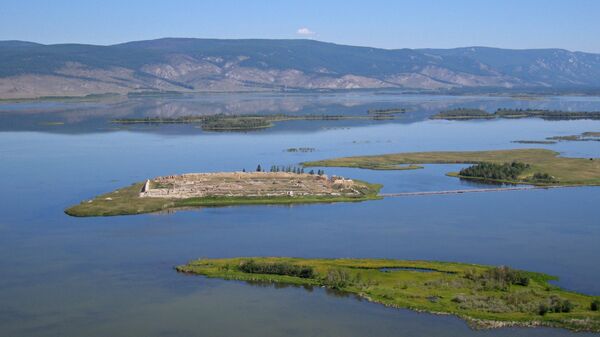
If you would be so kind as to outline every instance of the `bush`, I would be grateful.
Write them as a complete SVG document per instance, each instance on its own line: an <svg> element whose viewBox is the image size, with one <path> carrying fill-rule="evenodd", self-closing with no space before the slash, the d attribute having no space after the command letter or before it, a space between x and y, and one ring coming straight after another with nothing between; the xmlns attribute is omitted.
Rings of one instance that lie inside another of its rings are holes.
<svg viewBox="0 0 600 337"><path fill-rule="evenodd" d="M341 289L346 286L350 284L350 276L348 272L344 270L340 269L329 269L326 276L323 281L324 285L330 288L337 289Z"/></svg>
<svg viewBox="0 0 600 337"><path fill-rule="evenodd" d="M594 300L593 300L590 305L590 310L595 311L596 311L600 310L600 300L598 299Z"/></svg>
<svg viewBox="0 0 600 337"><path fill-rule="evenodd" d="M547 305L542 303L542 304L539 305L538 314L542 316L544 316L547 312L548 314L549 309Z"/></svg>
<svg viewBox="0 0 600 337"><path fill-rule="evenodd" d="M283 275L304 278L311 278L315 275L312 267L295 265L288 263L284 262L278 263L265 263L257 262L252 260L241 261L238 267L239 270L246 273L265 274Z"/></svg>
<svg viewBox="0 0 600 337"><path fill-rule="evenodd" d="M555 295L554 295L549 298L548 303L549 304L541 304L547 306L547 312L560 313L566 313L571 312L574 307L573 303L569 300L568 299L564 299Z"/></svg>
<svg viewBox="0 0 600 337"><path fill-rule="evenodd" d="M554 177L546 173L535 172L529 180L533 182L542 183L554 183L558 182Z"/></svg>

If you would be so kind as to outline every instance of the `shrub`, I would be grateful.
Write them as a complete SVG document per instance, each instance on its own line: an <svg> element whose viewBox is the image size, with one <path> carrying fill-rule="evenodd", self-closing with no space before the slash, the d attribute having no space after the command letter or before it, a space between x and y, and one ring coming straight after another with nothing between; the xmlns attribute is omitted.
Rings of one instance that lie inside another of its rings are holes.
<svg viewBox="0 0 600 337"><path fill-rule="evenodd" d="M346 286L350 283L350 276L348 272L342 269L330 269L327 273L323 282L325 286L335 289L341 289Z"/></svg>
<svg viewBox="0 0 600 337"><path fill-rule="evenodd" d="M590 305L590 310L594 311L598 311L600 308L600 300L598 299L596 299L592 301Z"/></svg>
<svg viewBox="0 0 600 337"><path fill-rule="evenodd" d="M463 294L458 294L452 298L451 301L455 303L465 303L467 300L466 296Z"/></svg>
<svg viewBox="0 0 600 337"><path fill-rule="evenodd" d="M239 270L246 273L265 274L284 275L297 277L304 278L311 278L315 275L312 267L295 265L288 263L284 262L276 263L265 263L257 262L252 260L241 261L238 267Z"/></svg>
<svg viewBox="0 0 600 337"><path fill-rule="evenodd" d="M542 183L554 183L558 182L554 177L546 173L537 172L532 175L532 176L529 180L533 182Z"/></svg>
<svg viewBox="0 0 600 337"><path fill-rule="evenodd" d="M552 295L548 300L548 304L543 305L547 305L548 311L548 312L561 313L566 313L571 312L574 307L573 303L569 300L568 299L564 299L555 295Z"/></svg>
<svg viewBox="0 0 600 337"><path fill-rule="evenodd" d="M548 313L549 309L547 305L543 303L539 305L538 314L542 316Z"/></svg>

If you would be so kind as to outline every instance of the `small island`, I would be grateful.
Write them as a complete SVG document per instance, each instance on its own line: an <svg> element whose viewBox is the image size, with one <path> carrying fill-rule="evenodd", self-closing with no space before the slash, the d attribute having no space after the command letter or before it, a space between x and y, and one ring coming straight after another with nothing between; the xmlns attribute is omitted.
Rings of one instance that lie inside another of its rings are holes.
<svg viewBox="0 0 600 337"><path fill-rule="evenodd" d="M457 120L466 119L464 120L473 119L493 119L497 117L481 109L469 108L458 108L456 109L443 111L437 114L430 117L430 119L436 119Z"/></svg>
<svg viewBox="0 0 600 337"><path fill-rule="evenodd" d="M204 206L208 207L238 205L324 203L361 201L379 199L378 192L382 186L335 176L328 177L320 169L318 173L304 173L299 169L290 172L274 166L271 172L241 172L195 173L157 177L82 202L65 210L66 214L73 216L105 216L138 214Z"/></svg>
<svg viewBox="0 0 600 337"><path fill-rule="evenodd" d="M542 186L569 186L600 185L600 158L575 158L561 157L558 152L545 149L516 149L510 150L474 151L450 152L422 152L402 153L368 156L347 157L302 163L306 167L349 167L369 169L390 170L420 168L417 164L474 164L471 168L448 174L459 178L484 180L492 182L518 184L528 184Z"/></svg>
<svg viewBox="0 0 600 337"><path fill-rule="evenodd" d="M489 113L485 110L474 108L457 108L449 110L443 111L430 117L430 119L459 120L486 119L509 118L515 119L518 118L531 118L535 117L550 120L592 119L600 119L600 111L587 112L585 111L566 111L556 110L534 109L510 109L502 108L498 109L493 113Z"/></svg>
<svg viewBox="0 0 600 337"><path fill-rule="evenodd" d="M600 298L564 290L548 282L557 278L545 274L518 270L503 266L497 267L457 263L376 259L313 259L270 257L255 257L253 258L199 259L175 268L178 272L202 275L213 278L254 282L264 282L325 287L357 295L370 301L393 307L440 314L452 314L464 319L474 328L495 328L515 326L530 327L542 326L564 328L576 331L600 332Z"/></svg>
<svg viewBox="0 0 600 337"><path fill-rule="evenodd" d="M367 114L384 115L394 114L405 113L407 110L405 108L395 107L391 108L379 109L371 109L367 110Z"/></svg>
<svg viewBox="0 0 600 337"><path fill-rule="evenodd" d="M316 114L294 115L283 114L259 115L231 115L225 114L172 117L121 118L112 120L111 123L124 125L135 124L198 124L200 128L206 131L223 132L240 132L258 130L274 127L275 123L289 121L324 121L347 120L385 120L396 119L391 113L378 113L370 115L338 115Z"/></svg>
<svg viewBox="0 0 600 337"><path fill-rule="evenodd" d="M555 136L546 138L547 140L552 141L600 141L600 132L584 132L578 135L559 136Z"/></svg>

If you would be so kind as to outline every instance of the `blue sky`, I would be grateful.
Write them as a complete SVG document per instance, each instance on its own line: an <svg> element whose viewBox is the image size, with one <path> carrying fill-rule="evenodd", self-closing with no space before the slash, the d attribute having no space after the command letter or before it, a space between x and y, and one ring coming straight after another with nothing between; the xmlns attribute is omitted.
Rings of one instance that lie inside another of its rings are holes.
<svg viewBox="0 0 600 337"><path fill-rule="evenodd" d="M477 45L508 48L559 48L600 53L600 0L447 0L391 1L375 0L365 1L259 0L239 1L227 0L213 1L171 0L167 1L137 0L0 0L0 40L25 40L46 43L62 43L67 42L105 44L164 37L237 38L309 38L343 44L360 45L387 48L446 48Z"/></svg>

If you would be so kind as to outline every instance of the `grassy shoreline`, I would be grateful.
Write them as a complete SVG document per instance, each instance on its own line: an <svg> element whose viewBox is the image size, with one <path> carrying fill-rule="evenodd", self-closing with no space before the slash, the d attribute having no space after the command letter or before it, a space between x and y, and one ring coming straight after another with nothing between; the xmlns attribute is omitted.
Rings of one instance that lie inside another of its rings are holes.
<svg viewBox="0 0 600 337"><path fill-rule="evenodd" d="M378 184L372 184L356 180L354 181L367 187L368 192L359 197L341 196L292 196L270 197L210 197L179 199L157 198L139 198L139 192L144 184L140 182L96 197L65 209L65 213L71 216L80 217L105 216L132 215L191 208L251 205L286 205L320 203L349 202L356 202L381 199L378 193L382 186Z"/></svg>
<svg viewBox="0 0 600 337"><path fill-rule="evenodd" d="M375 169L394 170L400 165L435 164L456 164L503 163L520 162L528 164L529 168L516 180L502 181L507 183L520 184L528 184L544 186L549 184L533 182L527 179L537 172L548 173L557 180L549 185L570 186L583 186L587 185L594 186L600 185L600 158L574 158L560 157L558 152L544 149L517 149L513 150L468 151L456 152L414 152L366 156L346 157L301 163L306 167L345 167L369 169Z"/></svg>
<svg viewBox="0 0 600 337"><path fill-rule="evenodd" d="M271 257L243 257L239 258L193 260L185 265L177 266L176 271L230 280L255 281L326 287L354 294L373 302L389 306L439 314L451 314L466 320L475 328L494 328L510 326L537 326L558 327L578 331L600 332L600 312L591 310L591 303L599 298L564 290L549 283L554 277L540 273L513 270L508 268L459 263L428 261L412 261L381 259L314 259Z"/></svg>

